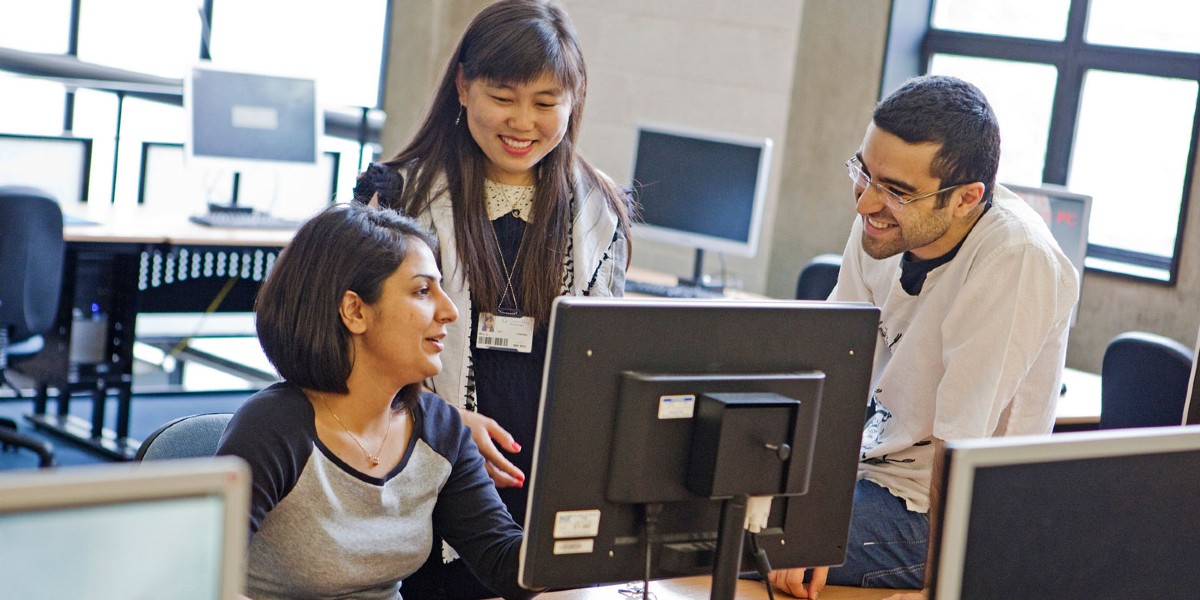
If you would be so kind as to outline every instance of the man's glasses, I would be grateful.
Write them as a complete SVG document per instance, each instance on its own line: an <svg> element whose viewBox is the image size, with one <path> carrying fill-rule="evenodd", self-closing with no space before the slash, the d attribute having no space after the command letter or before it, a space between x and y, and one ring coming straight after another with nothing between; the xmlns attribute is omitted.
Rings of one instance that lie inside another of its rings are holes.
<svg viewBox="0 0 1200 600"><path fill-rule="evenodd" d="M924 194L905 197L873 181L869 175L864 171L863 166L858 157L854 156L845 162L850 178L854 184L856 192L855 196L856 200L868 186L873 187L883 195L886 200L897 205L902 206L960 187L966 184L957 184Z"/></svg>

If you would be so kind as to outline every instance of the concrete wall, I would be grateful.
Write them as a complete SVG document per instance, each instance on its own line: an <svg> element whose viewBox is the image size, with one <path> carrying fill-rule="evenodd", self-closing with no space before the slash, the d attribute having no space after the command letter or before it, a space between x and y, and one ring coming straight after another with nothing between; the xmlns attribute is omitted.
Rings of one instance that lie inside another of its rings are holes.
<svg viewBox="0 0 1200 600"><path fill-rule="evenodd" d="M630 179L636 122L653 121L740 135L770 137L775 143L765 223L759 254L754 258L724 257L725 274L750 291L787 299L792 295L798 271L813 255L841 251L854 213L843 163L858 147L878 96L890 5L889 0L560 0L576 24L589 66L589 95L580 148L591 161L623 184ZM1170 287L1089 272L1085 274L1080 319L1072 334L1068 365L1098 372L1106 343L1117 334L1129 330L1152 331L1193 346L1200 323L1200 264L1194 258L1200 251L1200 198L1189 213L1179 285ZM384 138L385 154L390 154L410 135L426 108L431 91L466 22L487 0L398 0L395 9L385 108L389 116ZM680 275L690 274L693 256L690 249L637 240L633 264ZM709 254L705 271L716 276L723 265L719 257ZM1200 197L1200 177L1192 196Z"/></svg>

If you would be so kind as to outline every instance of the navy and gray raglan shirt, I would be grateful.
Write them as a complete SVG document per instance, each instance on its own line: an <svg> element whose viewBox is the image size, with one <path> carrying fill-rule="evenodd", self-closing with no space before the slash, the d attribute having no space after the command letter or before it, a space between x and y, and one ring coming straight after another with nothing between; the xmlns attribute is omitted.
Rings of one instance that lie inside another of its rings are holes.
<svg viewBox="0 0 1200 600"><path fill-rule="evenodd" d="M423 393L413 415L415 426L407 450L398 465L382 479L363 474L336 457L317 437L312 405L298 386L279 382L253 395L237 410L221 440L217 454L239 456L249 463L252 474L249 545L247 571L247 595L256 600L278 598L364 598L394 600L401 598L400 580L418 569L429 555L434 529L455 547L483 582L504 598L527 598L535 595L517 585L518 557L522 533L500 501L468 428L462 425L458 411L433 394Z"/></svg>

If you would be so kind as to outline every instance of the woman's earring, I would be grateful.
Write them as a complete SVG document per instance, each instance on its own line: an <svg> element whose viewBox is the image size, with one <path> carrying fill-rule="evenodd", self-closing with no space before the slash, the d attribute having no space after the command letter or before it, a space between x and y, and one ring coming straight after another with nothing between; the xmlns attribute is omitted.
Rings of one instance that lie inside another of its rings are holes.
<svg viewBox="0 0 1200 600"><path fill-rule="evenodd" d="M456 126L459 125L462 116L464 111L464 106L460 104L460 110L459 110L455 120L454 123Z"/></svg>

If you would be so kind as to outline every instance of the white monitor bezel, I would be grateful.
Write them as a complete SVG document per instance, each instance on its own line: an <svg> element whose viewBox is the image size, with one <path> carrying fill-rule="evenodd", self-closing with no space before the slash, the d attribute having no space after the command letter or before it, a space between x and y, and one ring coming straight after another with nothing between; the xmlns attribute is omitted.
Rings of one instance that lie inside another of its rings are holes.
<svg viewBox="0 0 1200 600"><path fill-rule="evenodd" d="M678 245L696 249L747 257L754 257L758 251L769 182L773 143L772 138L725 133L677 125L646 121L637 121L630 173L632 178L636 172L640 140L642 131L750 147L759 149L759 160L755 183L755 193L752 203L752 211L747 240L743 242L639 222L633 230L635 237L647 240Z"/></svg>
<svg viewBox="0 0 1200 600"><path fill-rule="evenodd" d="M1183 425L1191 425L1200 424L1200 401L1196 401L1196 395L1199 391L1200 385L1200 333L1198 333L1197 340L1193 356L1192 369L1189 385L1184 407L1183 420Z"/></svg>
<svg viewBox="0 0 1200 600"><path fill-rule="evenodd" d="M220 596L223 600L241 599L245 584L245 564L249 525L250 471L245 461L237 457L223 456L133 463L65 467L50 471L30 471L0 477L0 514L66 509L181 498L219 496L224 510L222 541ZM96 548L95 552L104 552L104 548Z"/></svg>
<svg viewBox="0 0 1200 600"><path fill-rule="evenodd" d="M47 191L65 209L89 202L92 139L67 135L55 136L14 133L1 133L0 138L0 148L4 157L0 170L5 185L27 185Z"/></svg>
<svg viewBox="0 0 1200 600"><path fill-rule="evenodd" d="M1052 435L1011 436L946 442L946 465L940 534L937 544L935 598L957 598L961 597L975 474L977 468L1112 457L1200 450L1200 428L1171 426L1165 427L1056 433Z"/></svg>

